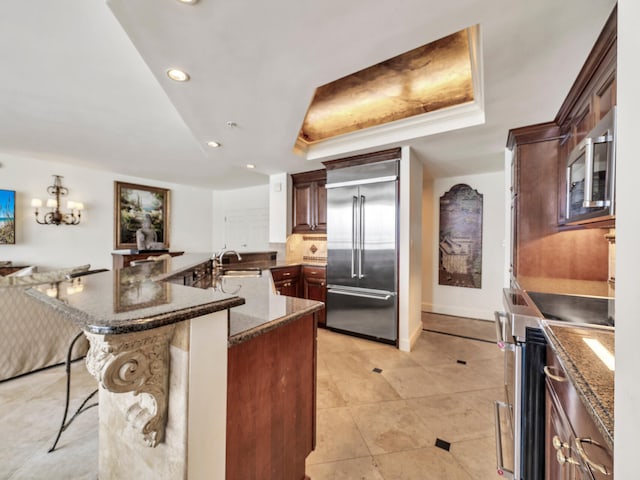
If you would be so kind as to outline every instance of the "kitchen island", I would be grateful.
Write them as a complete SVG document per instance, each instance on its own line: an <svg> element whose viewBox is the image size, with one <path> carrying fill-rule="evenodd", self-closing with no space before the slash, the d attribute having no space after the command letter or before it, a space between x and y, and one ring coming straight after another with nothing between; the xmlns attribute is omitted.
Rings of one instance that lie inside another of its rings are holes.
<svg viewBox="0 0 640 480"><path fill-rule="evenodd" d="M255 278L213 278L206 289L173 284L171 280L211 258L211 254L191 255L93 275L58 284L54 297L45 289L32 290L31 294L58 310L82 327L91 344L86 366L99 382L99 478L288 478L300 480L304 477L304 460L313 447L315 432L315 379L316 335L315 312L322 307L322 303L275 295L268 274Z"/></svg>

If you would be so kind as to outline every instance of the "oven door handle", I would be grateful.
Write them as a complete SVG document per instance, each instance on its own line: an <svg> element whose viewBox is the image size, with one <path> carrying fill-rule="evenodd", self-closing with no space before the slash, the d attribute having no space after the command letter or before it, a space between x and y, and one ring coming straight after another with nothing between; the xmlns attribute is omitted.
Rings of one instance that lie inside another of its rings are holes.
<svg viewBox="0 0 640 480"><path fill-rule="evenodd" d="M495 311L494 314L495 320L496 338L496 342L499 348L504 351L507 350L514 350L514 345L506 341L504 334L504 326L505 324L502 319L506 319L508 315L504 312Z"/></svg>
<svg viewBox="0 0 640 480"><path fill-rule="evenodd" d="M496 456L497 463L496 468L498 475L509 480L514 480L514 472L509 470L505 469L503 455L502 434L500 416L500 408L509 408L506 403L499 401L494 401L495 413Z"/></svg>

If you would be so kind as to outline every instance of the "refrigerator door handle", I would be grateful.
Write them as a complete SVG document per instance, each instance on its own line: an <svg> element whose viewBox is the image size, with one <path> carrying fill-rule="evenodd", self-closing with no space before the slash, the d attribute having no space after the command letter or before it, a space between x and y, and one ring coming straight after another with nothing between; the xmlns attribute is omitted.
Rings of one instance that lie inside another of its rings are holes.
<svg viewBox="0 0 640 480"><path fill-rule="evenodd" d="M326 292L330 293L357 297L374 299L381 300L388 300L392 297L393 293L367 293L348 290L329 288Z"/></svg>
<svg viewBox="0 0 640 480"><path fill-rule="evenodd" d="M360 195L359 216L360 223L359 230L359 241L358 264L358 278L362 280L365 276L363 258L365 246L365 195Z"/></svg>
<svg viewBox="0 0 640 480"><path fill-rule="evenodd" d="M357 224L356 211L358 200L358 196L352 196L352 218L351 247L351 278L356 278L355 264L356 262L355 258L357 247L357 239L356 235L357 229Z"/></svg>

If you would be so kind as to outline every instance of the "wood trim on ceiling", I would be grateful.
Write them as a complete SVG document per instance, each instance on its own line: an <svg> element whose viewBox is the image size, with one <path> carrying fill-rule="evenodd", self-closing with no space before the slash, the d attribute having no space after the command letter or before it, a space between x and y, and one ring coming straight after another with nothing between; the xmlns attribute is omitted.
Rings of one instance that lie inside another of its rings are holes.
<svg viewBox="0 0 640 480"><path fill-rule="evenodd" d="M330 170L378 162L388 160L401 159L401 148L394 148L378 152L358 155L350 157L322 162L325 166L326 170Z"/></svg>

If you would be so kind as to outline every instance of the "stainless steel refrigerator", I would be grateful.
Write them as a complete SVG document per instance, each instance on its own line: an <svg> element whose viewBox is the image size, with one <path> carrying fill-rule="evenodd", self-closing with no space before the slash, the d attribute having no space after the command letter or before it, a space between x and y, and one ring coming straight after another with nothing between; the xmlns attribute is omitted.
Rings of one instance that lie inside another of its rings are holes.
<svg viewBox="0 0 640 480"><path fill-rule="evenodd" d="M397 284L398 190L398 160L327 170L327 279L326 324L328 328L389 343L397 343L398 317Z"/></svg>

